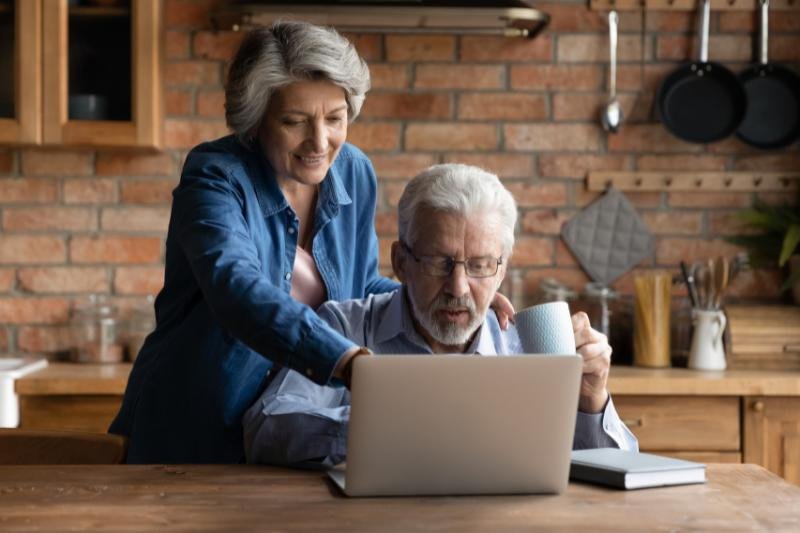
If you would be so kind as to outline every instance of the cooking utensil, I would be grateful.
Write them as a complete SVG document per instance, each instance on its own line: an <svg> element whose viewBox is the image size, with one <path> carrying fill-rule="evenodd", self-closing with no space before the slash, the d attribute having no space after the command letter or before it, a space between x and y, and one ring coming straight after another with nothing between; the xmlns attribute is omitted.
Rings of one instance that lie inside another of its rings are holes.
<svg viewBox="0 0 800 533"><path fill-rule="evenodd" d="M620 127L623 117L622 109L616 95L616 78L617 56L618 34L618 14L616 10L611 10L608 15L609 29L609 51L610 55L609 74L609 98L608 102L603 109L601 115L601 120L604 130L610 133L616 133Z"/></svg>
<svg viewBox="0 0 800 533"><path fill-rule="evenodd" d="M739 75L748 100L747 109L736 133L739 138L750 145L760 148L779 148L789 145L800 136L800 77L789 69L768 62L768 22L769 0L760 0L760 19L759 62Z"/></svg>
<svg viewBox="0 0 800 533"><path fill-rule="evenodd" d="M697 290L698 302L698 307L701 309L707 309L708 302L709 286L708 282L709 276L707 265L698 262L693 265L692 270L692 275L695 281L695 285Z"/></svg>
<svg viewBox="0 0 800 533"><path fill-rule="evenodd" d="M697 295L697 291L695 285L695 281L693 277L689 274L687 267L684 261L680 261L681 274L684 282L687 288L687 290L690 300L692 308L696 308L698 304Z"/></svg>
<svg viewBox="0 0 800 533"><path fill-rule="evenodd" d="M713 304L713 309L720 309L724 293L728 286L730 269L729 262L726 257L718 257L714 264L714 268L715 296Z"/></svg>
<svg viewBox="0 0 800 533"><path fill-rule="evenodd" d="M657 100L660 116L665 127L674 135L686 141L700 143L707 143L720 140L735 132L741 122L746 110L747 102L744 90L738 78L730 70L718 63L708 61L708 42L710 7L710 0L702 0L700 22L700 49L699 60L685 65L670 74L663 82L659 89Z"/></svg>

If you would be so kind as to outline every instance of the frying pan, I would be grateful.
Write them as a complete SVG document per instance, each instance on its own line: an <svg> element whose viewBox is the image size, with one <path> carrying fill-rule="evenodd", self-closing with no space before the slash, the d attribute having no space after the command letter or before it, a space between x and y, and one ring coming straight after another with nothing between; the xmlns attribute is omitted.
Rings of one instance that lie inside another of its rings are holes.
<svg viewBox="0 0 800 533"><path fill-rule="evenodd" d="M740 76L748 101L747 109L742 122L737 131L737 136L746 143L759 148L779 148L789 145L800 136L800 78L788 68L768 63L768 20L769 0L760 0L760 14L759 63L742 72Z"/></svg>
<svg viewBox="0 0 800 533"><path fill-rule="evenodd" d="M663 124L673 135L686 141L698 143L708 143L723 139L736 131L746 111L747 103L745 92L737 76L720 64L708 61L708 42L710 7L710 0L702 0L700 31L700 53L699 61L684 65L667 76L660 86L657 99L658 107Z"/></svg>

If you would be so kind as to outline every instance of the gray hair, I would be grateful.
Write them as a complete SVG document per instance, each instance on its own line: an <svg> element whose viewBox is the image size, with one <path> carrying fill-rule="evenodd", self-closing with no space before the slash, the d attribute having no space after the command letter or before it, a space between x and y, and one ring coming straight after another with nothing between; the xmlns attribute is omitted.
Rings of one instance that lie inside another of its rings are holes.
<svg viewBox="0 0 800 533"><path fill-rule="evenodd" d="M246 35L230 67L226 86L225 101L226 124L244 144L249 144L255 139L270 98L274 91L295 81L325 79L343 88L348 106L348 117L351 122L359 113L370 84L369 70L365 61L360 57L352 43L331 28L323 27L303 22L278 21L269 28L257 28Z"/></svg>
<svg viewBox="0 0 800 533"><path fill-rule="evenodd" d="M504 256L510 256L514 243L514 230L517 218L517 206L512 194L505 188L497 176L478 167L462 164L442 164L429 167L411 180L406 187L400 199L398 207L399 217L399 239L411 247L416 243L417 231L414 222L420 210L425 209L448 212L466 216L477 212L490 213L497 217L499 222Z"/></svg>

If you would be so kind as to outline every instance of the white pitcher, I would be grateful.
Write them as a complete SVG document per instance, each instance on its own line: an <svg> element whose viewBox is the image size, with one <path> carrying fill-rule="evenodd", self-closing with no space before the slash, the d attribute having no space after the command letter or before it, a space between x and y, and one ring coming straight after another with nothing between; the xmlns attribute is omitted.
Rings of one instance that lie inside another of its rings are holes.
<svg viewBox="0 0 800 533"><path fill-rule="evenodd" d="M688 362L689 368L701 370L724 370L726 366L725 354L722 339L726 324L726 318L724 312L720 310L707 310L693 309L692 316L694 328Z"/></svg>

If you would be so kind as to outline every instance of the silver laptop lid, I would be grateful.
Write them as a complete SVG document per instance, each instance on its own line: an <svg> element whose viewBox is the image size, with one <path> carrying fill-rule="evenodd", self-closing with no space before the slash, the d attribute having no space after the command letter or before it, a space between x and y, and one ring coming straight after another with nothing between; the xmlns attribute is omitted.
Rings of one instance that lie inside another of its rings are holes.
<svg viewBox="0 0 800 533"><path fill-rule="evenodd" d="M533 493L562 492L567 485L580 382L582 359L576 355L555 356L523 355L505 357L381 355L357 358L354 365L346 476L346 494L351 495L387 495Z"/></svg>

